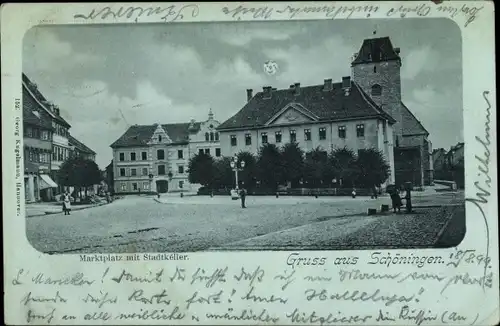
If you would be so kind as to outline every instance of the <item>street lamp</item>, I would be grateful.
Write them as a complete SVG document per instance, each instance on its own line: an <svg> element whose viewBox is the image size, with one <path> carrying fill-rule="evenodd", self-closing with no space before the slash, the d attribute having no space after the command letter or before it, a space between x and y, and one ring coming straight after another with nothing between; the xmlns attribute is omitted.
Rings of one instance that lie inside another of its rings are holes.
<svg viewBox="0 0 500 326"><path fill-rule="evenodd" d="M238 179L238 171L243 171L243 170L245 166L245 161L241 160L239 167L238 164L238 160L237 156L234 156L231 161L230 164L230 165L232 169L235 173L235 181L236 185L235 189L238 189L238 184L239 186Z"/></svg>

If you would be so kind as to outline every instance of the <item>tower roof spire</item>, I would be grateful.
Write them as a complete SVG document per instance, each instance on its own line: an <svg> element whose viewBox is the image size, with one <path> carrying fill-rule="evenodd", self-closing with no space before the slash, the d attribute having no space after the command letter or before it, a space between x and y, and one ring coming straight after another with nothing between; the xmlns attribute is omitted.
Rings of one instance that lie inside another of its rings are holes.
<svg viewBox="0 0 500 326"><path fill-rule="evenodd" d="M208 116L209 120L211 120L215 117L214 116L212 109L210 107Z"/></svg>

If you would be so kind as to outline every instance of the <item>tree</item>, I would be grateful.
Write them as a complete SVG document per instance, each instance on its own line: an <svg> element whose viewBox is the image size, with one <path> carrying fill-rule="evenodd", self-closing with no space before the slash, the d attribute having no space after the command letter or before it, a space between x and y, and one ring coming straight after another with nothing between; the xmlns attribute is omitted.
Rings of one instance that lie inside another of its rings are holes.
<svg viewBox="0 0 500 326"><path fill-rule="evenodd" d="M85 189L85 195L87 195L87 187L89 187L100 183L102 179L101 172L98 166L94 161L77 156L66 159L61 166L58 173L58 179L63 186L74 187L80 195L80 190L83 186Z"/></svg>
<svg viewBox="0 0 500 326"><path fill-rule="evenodd" d="M239 181L244 183L244 184L247 189L251 189L255 186L257 177L257 162L256 158L251 152L242 151L237 154L237 163L239 168L242 161L245 161L245 166L242 171L238 172L239 174Z"/></svg>
<svg viewBox="0 0 500 326"><path fill-rule="evenodd" d="M356 162L359 172L357 179L357 184L367 187L379 186L386 181L389 177L390 167L381 151L377 149L372 148L370 149L363 149L358 152L358 156Z"/></svg>
<svg viewBox="0 0 500 326"><path fill-rule="evenodd" d="M324 184L328 184L331 176L330 171L331 170L328 163L328 157L326 152L319 147L318 147L306 153L306 157L304 167L304 181L310 186L315 187L319 187Z"/></svg>
<svg viewBox="0 0 500 326"><path fill-rule="evenodd" d="M357 165L356 156L353 150L346 147L341 148L337 148L332 151L329 156L329 163L332 168L332 172L333 178L337 179L337 181L341 187L350 187L354 186L354 183L358 173Z"/></svg>
<svg viewBox="0 0 500 326"><path fill-rule="evenodd" d="M198 153L192 157L189 161L188 168L188 179L190 183L196 183L200 184L204 186L212 186L213 181L214 177L214 160L209 154L203 153Z"/></svg>
<svg viewBox="0 0 500 326"><path fill-rule="evenodd" d="M296 142L292 142L286 144L282 149L281 154L282 152L283 170L283 175L286 180L284 181L290 181L293 187L297 186L299 182L303 175L304 169L304 151L300 148Z"/></svg>
<svg viewBox="0 0 500 326"><path fill-rule="evenodd" d="M272 144L265 144L260 148L257 164L258 176L263 185L271 189L276 190L278 185L282 180L283 170L282 157L279 149L276 145Z"/></svg>
<svg viewBox="0 0 500 326"><path fill-rule="evenodd" d="M214 171L213 184L213 188L220 189L224 189L234 187L234 173L231 168L230 163L232 158L227 157L223 157L218 159L214 163Z"/></svg>

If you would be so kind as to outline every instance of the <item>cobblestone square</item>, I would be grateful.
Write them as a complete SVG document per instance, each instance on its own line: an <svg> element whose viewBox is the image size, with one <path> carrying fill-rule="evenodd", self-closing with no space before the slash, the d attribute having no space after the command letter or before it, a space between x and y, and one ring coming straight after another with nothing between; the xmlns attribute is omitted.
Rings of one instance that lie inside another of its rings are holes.
<svg viewBox="0 0 500 326"><path fill-rule="evenodd" d="M248 196L246 209L241 209L240 202L224 196L209 197L205 196L165 196L159 199L149 196L127 196L110 204L76 211L70 215L56 214L27 217L27 236L33 247L42 252L57 254L68 253L188 252L206 250L324 250L433 247L458 244L465 230L464 219L465 212L463 192L414 196L415 213L407 214L387 213L367 216L368 208L375 208L379 211L382 204L390 204L390 198L385 196L374 199L364 197L294 197ZM449 227L453 227L453 235L446 234Z"/></svg>

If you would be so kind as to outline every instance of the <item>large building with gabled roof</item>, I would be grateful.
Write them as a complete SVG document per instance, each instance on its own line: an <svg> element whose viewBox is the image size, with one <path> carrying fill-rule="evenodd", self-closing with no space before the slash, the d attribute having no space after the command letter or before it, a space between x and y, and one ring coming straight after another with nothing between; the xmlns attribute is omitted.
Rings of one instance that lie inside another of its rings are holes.
<svg viewBox="0 0 500 326"><path fill-rule="evenodd" d="M219 141L219 134L215 129L221 123L215 119L211 108L207 120L199 122L193 121L186 123L180 123L141 125L130 126L123 135L110 145L113 151L112 167L107 170L112 170L114 192L122 194L152 193L161 193L198 190L199 185L189 184L187 168L190 158L201 152L217 157L222 156Z"/></svg>
<svg viewBox="0 0 500 326"><path fill-rule="evenodd" d="M410 180L415 185L431 184L432 180L431 145L428 139L429 134L422 124L401 101L400 49L393 47L388 37L365 39L360 50L354 54L351 63L351 76L344 76L341 81L335 83L330 79L324 79L323 84L303 86L298 82L283 90L267 86L254 95L251 89L247 89L247 101L241 110L217 127L221 135L221 146L224 156L231 156L241 151L247 151L257 154L263 144L272 143L279 145L295 140L303 150L308 151L318 147L326 151L336 148L348 147L355 151L368 148L376 148L383 152L391 168L391 172L388 183L402 183Z"/></svg>

